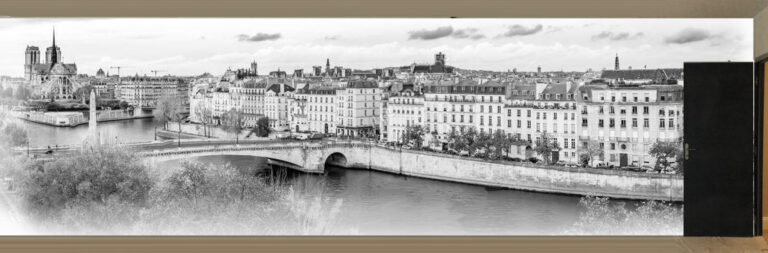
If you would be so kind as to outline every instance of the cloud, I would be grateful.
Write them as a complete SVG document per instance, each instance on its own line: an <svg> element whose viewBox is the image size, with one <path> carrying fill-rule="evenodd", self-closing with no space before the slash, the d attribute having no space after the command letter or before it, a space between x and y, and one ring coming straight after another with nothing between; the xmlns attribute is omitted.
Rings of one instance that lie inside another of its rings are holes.
<svg viewBox="0 0 768 253"><path fill-rule="evenodd" d="M431 40L443 38L447 37L451 37L457 39L468 39L477 40L487 37L484 35L478 33L479 29L475 28L454 29L453 27L449 26L442 26L444 27L439 27L433 30L424 29L416 31L409 31L409 40Z"/></svg>
<svg viewBox="0 0 768 253"><path fill-rule="evenodd" d="M525 36L532 35L541 32L543 29L543 25L539 24L536 25L536 26L529 28L519 25L513 25L508 27L508 31L501 36L505 36L503 37Z"/></svg>
<svg viewBox="0 0 768 253"><path fill-rule="evenodd" d="M482 34L478 34L478 29L476 28L464 28L466 29L455 30L452 35L453 38L464 39L469 38L467 39L478 40L486 37Z"/></svg>
<svg viewBox="0 0 768 253"><path fill-rule="evenodd" d="M606 39L614 41L626 40L630 40L638 38L644 35L644 33L640 32L634 33L636 34L631 34L628 32L623 32L617 33L606 31L604 31L600 33L592 36L591 39L594 40L599 40Z"/></svg>
<svg viewBox="0 0 768 253"><path fill-rule="evenodd" d="M260 33L255 34L257 35L250 36L245 34L241 34L237 35L238 41L258 42L263 41L272 40L276 40L281 38L281 34L279 33L272 34Z"/></svg>
<svg viewBox="0 0 768 253"><path fill-rule="evenodd" d="M328 40L333 41L340 39L342 37L339 35L332 35L330 36L326 36L325 35L324 40Z"/></svg>
<svg viewBox="0 0 768 253"><path fill-rule="evenodd" d="M714 35L707 31L706 30L690 28L686 28L673 35L669 36L664 39L664 44L684 44L689 43L706 40L714 38L719 37L718 35Z"/></svg>
<svg viewBox="0 0 768 253"><path fill-rule="evenodd" d="M451 26L442 26L444 27L439 27L433 30L422 29L422 30L408 32L409 34L409 40L432 40L441 38L449 36L455 31Z"/></svg>

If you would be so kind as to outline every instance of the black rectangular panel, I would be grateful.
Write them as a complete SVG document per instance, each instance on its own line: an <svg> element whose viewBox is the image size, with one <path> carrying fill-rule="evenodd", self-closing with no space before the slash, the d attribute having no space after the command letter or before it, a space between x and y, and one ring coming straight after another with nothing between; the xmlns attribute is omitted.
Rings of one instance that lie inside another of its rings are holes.
<svg viewBox="0 0 768 253"><path fill-rule="evenodd" d="M755 214L756 206L756 176L755 141L755 97L753 81L753 63L727 63L684 63L684 138L687 152L687 159L684 163L684 236L754 236L758 220Z"/></svg>

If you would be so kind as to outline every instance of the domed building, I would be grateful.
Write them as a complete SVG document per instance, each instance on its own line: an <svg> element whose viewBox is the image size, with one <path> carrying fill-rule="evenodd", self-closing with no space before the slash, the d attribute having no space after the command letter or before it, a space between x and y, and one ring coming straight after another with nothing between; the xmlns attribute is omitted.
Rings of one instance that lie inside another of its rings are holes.
<svg viewBox="0 0 768 253"><path fill-rule="evenodd" d="M97 78L105 78L106 76L104 71L102 71L104 70L100 68L97 72L96 75Z"/></svg>

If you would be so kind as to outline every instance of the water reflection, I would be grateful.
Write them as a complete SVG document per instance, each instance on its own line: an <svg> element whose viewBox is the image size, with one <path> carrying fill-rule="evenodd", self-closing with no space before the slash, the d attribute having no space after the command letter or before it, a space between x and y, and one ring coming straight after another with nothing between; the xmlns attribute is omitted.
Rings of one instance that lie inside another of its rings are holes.
<svg viewBox="0 0 768 253"><path fill-rule="evenodd" d="M402 176L372 171L328 167L322 190L328 197L344 199L342 209L337 217L337 223L354 228L359 234L368 235L500 235L543 235L560 233L566 227L576 221L581 210L578 203L580 197L509 190L490 190L483 187ZM201 162L219 165L228 163L239 168L267 168L266 159L246 156L208 156L194 159ZM180 161L168 161L157 166L171 170L180 166ZM317 175L295 174L289 179L294 182Z"/></svg>

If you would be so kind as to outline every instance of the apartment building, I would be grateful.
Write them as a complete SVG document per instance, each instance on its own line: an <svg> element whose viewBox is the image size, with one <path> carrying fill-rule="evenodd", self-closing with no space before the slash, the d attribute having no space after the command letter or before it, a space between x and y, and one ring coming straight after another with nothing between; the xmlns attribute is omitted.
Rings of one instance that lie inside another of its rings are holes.
<svg viewBox="0 0 768 253"><path fill-rule="evenodd" d="M355 80L349 81L345 88L336 91L337 119L336 129L338 135L359 137L377 135L380 116L379 117L380 104L382 96L382 92L377 82L369 80Z"/></svg>
<svg viewBox="0 0 768 253"><path fill-rule="evenodd" d="M683 85L669 84L618 85L597 84L585 85L579 88L577 99L581 119L580 130L577 131L579 136L579 146L584 147L591 141L597 142L604 151L604 155L598 159L608 165L621 166L631 165L640 166L647 165L651 166L655 165L655 159L649 155L650 148L656 141L674 141L682 137L683 123Z"/></svg>

